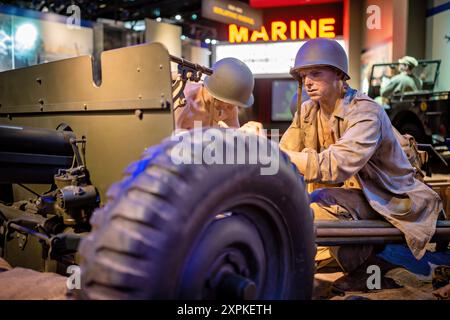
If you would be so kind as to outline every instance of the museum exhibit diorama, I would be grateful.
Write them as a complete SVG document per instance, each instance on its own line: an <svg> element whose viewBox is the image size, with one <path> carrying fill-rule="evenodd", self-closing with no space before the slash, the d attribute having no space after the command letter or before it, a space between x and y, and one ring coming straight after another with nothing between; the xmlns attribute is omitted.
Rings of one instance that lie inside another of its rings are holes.
<svg viewBox="0 0 450 320"><path fill-rule="evenodd" d="M450 120L450 2L435 0L292 0L88 1L0 1L0 300L117 300L446 300L450 299ZM265 308L251 312L264 314Z"/></svg>

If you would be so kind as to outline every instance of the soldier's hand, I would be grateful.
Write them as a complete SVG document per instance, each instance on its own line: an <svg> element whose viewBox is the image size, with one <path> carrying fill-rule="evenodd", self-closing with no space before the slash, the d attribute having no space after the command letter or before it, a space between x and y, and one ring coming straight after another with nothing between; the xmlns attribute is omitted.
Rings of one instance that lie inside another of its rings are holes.
<svg viewBox="0 0 450 320"><path fill-rule="evenodd" d="M259 122L253 121L249 121L239 128L238 130L248 133L262 136L266 136L265 132L263 129L263 125Z"/></svg>
<svg viewBox="0 0 450 320"><path fill-rule="evenodd" d="M221 128L229 128L229 126L223 121L218 121L218 126Z"/></svg>

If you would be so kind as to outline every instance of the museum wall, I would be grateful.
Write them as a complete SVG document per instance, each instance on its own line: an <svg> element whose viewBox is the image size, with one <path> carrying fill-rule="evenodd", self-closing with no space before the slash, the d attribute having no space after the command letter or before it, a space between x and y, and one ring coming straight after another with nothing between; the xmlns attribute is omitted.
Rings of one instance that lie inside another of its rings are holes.
<svg viewBox="0 0 450 320"><path fill-rule="evenodd" d="M440 59L441 61L440 75L435 90L439 91L444 90L450 90L450 63L449 59L450 55L450 2L433 0L428 1L428 6L426 22L426 59Z"/></svg>

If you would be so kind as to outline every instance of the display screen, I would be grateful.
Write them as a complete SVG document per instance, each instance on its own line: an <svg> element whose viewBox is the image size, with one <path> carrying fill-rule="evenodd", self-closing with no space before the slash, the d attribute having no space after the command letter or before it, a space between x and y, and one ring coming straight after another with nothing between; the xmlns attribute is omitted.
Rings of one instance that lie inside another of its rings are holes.
<svg viewBox="0 0 450 320"><path fill-rule="evenodd" d="M292 98L296 92L298 84L295 80L274 80L272 83L272 96L271 121L291 121L293 118L290 108Z"/></svg>

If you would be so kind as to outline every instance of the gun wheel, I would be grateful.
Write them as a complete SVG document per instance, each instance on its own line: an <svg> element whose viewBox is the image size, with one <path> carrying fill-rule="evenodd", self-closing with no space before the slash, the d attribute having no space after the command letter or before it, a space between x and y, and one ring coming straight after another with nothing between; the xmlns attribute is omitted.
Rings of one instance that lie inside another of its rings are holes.
<svg viewBox="0 0 450 320"><path fill-rule="evenodd" d="M315 248L312 217L303 181L285 155L281 153L278 172L273 175L260 175L261 165L186 165L174 165L169 156L176 142L166 140L159 145L147 150L142 159L127 168L125 178L119 183L111 187L108 193L109 200L103 208L96 211L91 220L94 229L82 242L80 246L82 277L82 288L78 297L93 299L310 299L312 292ZM275 152L278 146L264 138L258 138L258 143L264 143ZM233 144L229 136L223 136L223 140L214 143ZM239 133L236 137L247 143L247 135ZM205 144L198 148L193 147L194 153L203 152ZM223 147L224 156L228 149Z"/></svg>

